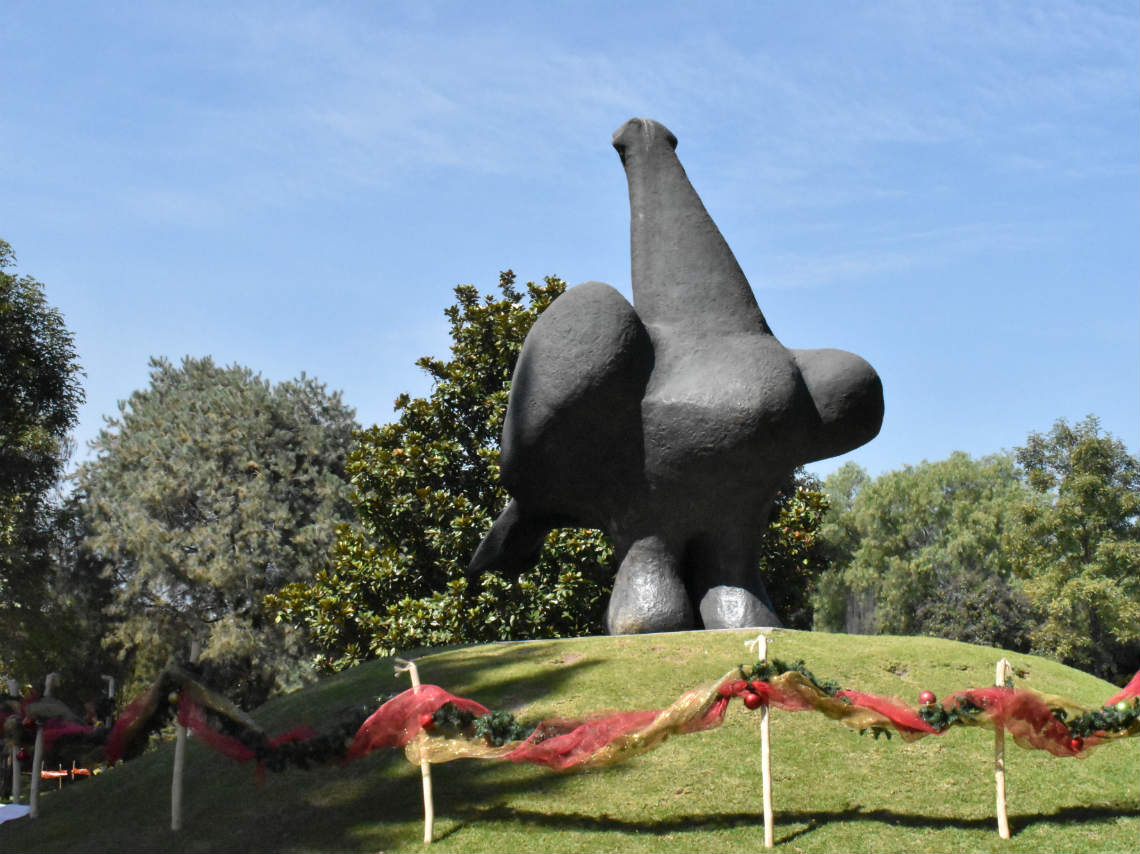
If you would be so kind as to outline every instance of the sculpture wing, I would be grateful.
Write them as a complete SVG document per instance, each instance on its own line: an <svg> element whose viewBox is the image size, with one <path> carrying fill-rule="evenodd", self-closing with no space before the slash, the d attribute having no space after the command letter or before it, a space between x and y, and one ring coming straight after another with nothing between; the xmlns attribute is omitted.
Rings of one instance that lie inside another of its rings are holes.
<svg viewBox="0 0 1140 854"><path fill-rule="evenodd" d="M804 443L808 455L806 462L816 461L851 451L874 438L880 430L884 414L883 386L877 372L860 356L837 349L790 350L814 404L818 419L809 430Z"/></svg>
<svg viewBox="0 0 1140 854"><path fill-rule="evenodd" d="M514 499L499 518L471 561L472 572L494 567L519 572L536 561L545 533L556 526L607 527L643 480L641 402L654 359L650 338L632 306L617 290L604 283L588 282L567 290L546 309L528 334L515 369L501 443L500 480Z"/></svg>
<svg viewBox="0 0 1140 854"><path fill-rule="evenodd" d="M503 432L501 464L501 483L524 505L538 511L572 516L584 524L596 524L597 504L610 505L640 477L642 453L640 402L654 361L651 341L635 310L615 288L599 282L589 282L567 290L539 317L524 343L515 371Z"/></svg>

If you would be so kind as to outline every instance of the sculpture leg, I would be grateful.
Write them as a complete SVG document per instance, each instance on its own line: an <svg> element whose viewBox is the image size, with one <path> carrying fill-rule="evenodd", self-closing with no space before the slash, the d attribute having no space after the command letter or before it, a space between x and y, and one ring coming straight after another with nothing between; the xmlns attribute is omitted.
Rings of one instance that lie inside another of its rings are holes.
<svg viewBox="0 0 1140 854"><path fill-rule="evenodd" d="M780 627L782 623L776 615L759 574L755 548L750 538L742 538L737 534L723 532L718 535L700 538L691 545L688 556L689 585L698 604L700 617L704 628Z"/></svg>
<svg viewBox="0 0 1140 854"><path fill-rule="evenodd" d="M628 548L620 563L606 614L606 629L611 634L622 634L688 630L696 627L692 605L681 576L680 554L658 537L651 536L636 541Z"/></svg>
<svg viewBox="0 0 1140 854"><path fill-rule="evenodd" d="M537 563L546 534L554 526L545 520L528 516L517 500L512 499L494 523L472 558L467 570L469 575L475 575L490 570L496 570L515 576Z"/></svg>

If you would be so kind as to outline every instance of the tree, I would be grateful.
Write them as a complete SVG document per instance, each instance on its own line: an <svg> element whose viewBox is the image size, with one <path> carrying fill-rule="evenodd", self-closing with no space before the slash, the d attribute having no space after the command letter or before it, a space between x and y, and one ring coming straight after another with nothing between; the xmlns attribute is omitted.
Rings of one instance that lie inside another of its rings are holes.
<svg viewBox="0 0 1140 854"><path fill-rule="evenodd" d="M305 376L273 386L242 366L219 367L209 358L185 358L179 368L163 359L152 359L150 388L134 392L91 444L97 456L80 467L77 479L88 535L83 546L114 583L108 610L113 622L109 638L135 684L149 680L171 654L185 655L192 640L199 639L208 677L242 703L252 705L300 678L305 671L303 637L272 620L264 596L325 567L338 525L351 515L344 464L355 425L352 410L315 380Z"/></svg>
<svg viewBox="0 0 1140 854"><path fill-rule="evenodd" d="M819 528L820 545L827 565L816 580L812 596L813 614L813 629L829 631L869 632L874 608L873 595L856 596L844 582L844 569L851 564L860 539L852 511L859 491L871 481L868 471L850 460L826 478L822 488L828 505Z"/></svg>
<svg viewBox="0 0 1140 854"><path fill-rule="evenodd" d="M539 313L567 288L565 282L553 277L527 285L526 302L510 270L500 275L500 297L480 296L475 286L456 287L456 303L446 310L453 341L449 362L423 357L416 363L432 377L433 388L428 399L401 395L396 402L397 421L362 432L346 466L354 489L357 524L340 528L332 567L269 598L281 620L305 627L322 653L323 666L336 670L370 658L419 646L538 637L570 636L600 631L605 598L612 583L611 548L600 532L565 529L550 533L540 564L516 580L491 571L469 579L466 564L508 497L498 483L498 448L511 377L523 340Z"/></svg>
<svg viewBox="0 0 1140 854"><path fill-rule="evenodd" d="M6 272L15 262L10 244L0 239L0 637L0 671L22 673L34 668L47 652L45 605L50 592L54 532L52 522L52 492L58 483L70 451L69 433L76 423L78 408L84 398L73 338L58 310L48 305L43 286L33 278Z"/></svg>
<svg viewBox="0 0 1140 854"><path fill-rule="evenodd" d="M830 519L824 531L837 562L820 584L816 613L832 623L819 626L834 629L844 628L887 634L926 634L1017 649L1028 648L1027 625L1033 622L1027 602L1011 579L1012 570L1004 544L1025 492L1011 457L999 454L977 460L957 451L946 460L905 467L867 482L863 471L845 467L828 479L824 490L836 496L841 515ZM847 495L850 509L842 510Z"/></svg>
<svg viewBox="0 0 1140 854"><path fill-rule="evenodd" d="M1032 633L1034 650L1110 679L1130 676L1140 665L1140 465L1119 440L1100 432L1099 421L1092 414L1074 425L1059 419L1047 434L1030 433L1025 445L1015 450L1017 460L1034 495L1022 504L1017 533L1010 543L1013 568L1042 619Z"/></svg>
<svg viewBox="0 0 1140 854"><path fill-rule="evenodd" d="M104 695L107 686L102 676L109 675L121 684L123 674L115 655L103 643L113 624L106 611L112 601L112 580L105 576L103 564L82 546L88 532L83 513L83 494L74 491L52 507L50 518L51 542L47 572L49 590L44 597L38 620L37 643L18 671L25 679L42 684L42 677L52 671L61 675L54 694L77 710L86 703Z"/></svg>
<svg viewBox="0 0 1140 854"><path fill-rule="evenodd" d="M830 505L829 500L817 478L800 468L777 494L760 550L760 571L776 612L788 628L809 630L813 624L813 608L816 586L821 576L830 565L830 557L821 530Z"/></svg>

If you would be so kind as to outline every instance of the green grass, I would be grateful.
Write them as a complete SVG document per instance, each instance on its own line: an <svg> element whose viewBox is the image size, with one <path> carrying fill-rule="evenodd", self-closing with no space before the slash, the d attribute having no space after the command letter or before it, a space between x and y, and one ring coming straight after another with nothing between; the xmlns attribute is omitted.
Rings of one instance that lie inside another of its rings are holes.
<svg viewBox="0 0 1140 854"><path fill-rule="evenodd" d="M861 736L819 715L775 711L772 720L776 846L785 851L1136 852L1140 839L1137 740L1106 744L1084 759L1061 759L1008 745L1007 758L1011 840L1001 841L995 831L991 731L961 728L910 744ZM41 818L0 824L1 851L422 851L422 824L419 771L395 751L342 765L271 775L258 787L251 767L231 762L190 744L183 832L169 831L171 749L168 745L89 781L42 796ZM654 752L610 768L561 775L538 767L465 760L433 767L437 817L435 851L476 852L749 852L763 849L758 716L734 703L723 728L671 740ZM418 658L423 679L529 720L603 709L655 708L666 705L685 689L717 678L735 664L750 662L743 644L754 632L734 631L514 643L446 650ZM786 661L802 657L817 676L834 678L846 686L896 695L914 704L920 690L947 691L991 683L999 651L928 638L871 637L780 631L769 653ZM254 715L273 732L404 687L385 660L362 666L266 704ZM1097 706L1116 689L1094 677L1042 659L1009 653L1030 687Z"/></svg>

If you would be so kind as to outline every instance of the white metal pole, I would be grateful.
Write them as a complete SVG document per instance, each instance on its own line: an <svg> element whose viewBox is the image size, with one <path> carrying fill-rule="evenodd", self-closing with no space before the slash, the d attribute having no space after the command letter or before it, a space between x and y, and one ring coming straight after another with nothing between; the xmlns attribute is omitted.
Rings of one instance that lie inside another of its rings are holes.
<svg viewBox="0 0 1140 854"><path fill-rule="evenodd" d="M434 808L430 764L425 754L421 749L421 757L420 762L424 807L424 844L429 844L433 841L434 823ZM411 678L413 694L419 694L421 685L417 667L413 662L395 658L399 665L395 668L397 673L408 672ZM422 748L428 737L422 728L417 737Z"/></svg>
<svg viewBox="0 0 1140 854"><path fill-rule="evenodd" d="M760 708L762 789L764 820L764 846L771 849L774 845L774 826L770 739L770 726L769 703L764 703ZM749 648L755 647L758 661L762 663L766 661L768 637L762 633L754 640L746 643Z"/></svg>
<svg viewBox="0 0 1140 854"><path fill-rule="evenodd" d="M1000 722L995 728L994 741L994 765L997 821L999 837L1003 839L1010 839L1010 833L1007 814L1005 768L1005 740L1004 723ZM1012 674L1012 667L1009 661L1003 657L996 665L995 680L995 685L1004 687L1008 675Z"/></svg>
<svg viewBox="0 0 1140 854"><path fill-rule="evenodd" d="M11 746L10 755L12 766L12 785L11 802L15 804L19 803L22 787L22 778L21 765L18 755L20 750L17 737ZM15 679L8 678L6 683L9 696L19 697L19 686ZM22 722L17 722L17 726L22 726Z"/></svg>
<svg viewBox="0 0 1140 854"><path fill-rule="evenodd" d="M185 727L180 724L176 724L176 739L172 778L171 797L171 831L181 831L182 825L183 780L187 739L187 732ZM200 653L200 644L198 640L192 641L189 662L196 662ZM183 701L180 694L179 705Z"/></svg>
<svg viewBox="0 0 1140 854"><path fill-rule="evenodd" d="M37 727L33 759L29 798L29 818L35 818L39 817L39 793L42 771L44 744L44 729L42 721ZM50 697L55 683L59 677L59 673L50 673L45 680L44 698Z"/></svg>
<svg viewBox="0 0 1140 854"><path fill-rule="evenodd" d="M11 753L12 771L12 789L11 802L15 804L19 803L22 793L22 771L19 756L19 748L17 744L13 744L10 749Z"/></svg>

